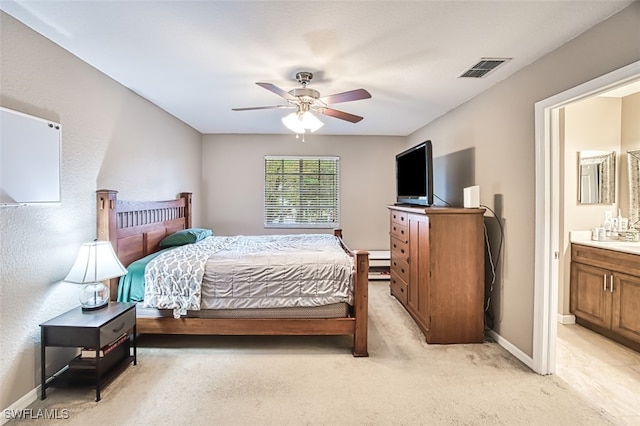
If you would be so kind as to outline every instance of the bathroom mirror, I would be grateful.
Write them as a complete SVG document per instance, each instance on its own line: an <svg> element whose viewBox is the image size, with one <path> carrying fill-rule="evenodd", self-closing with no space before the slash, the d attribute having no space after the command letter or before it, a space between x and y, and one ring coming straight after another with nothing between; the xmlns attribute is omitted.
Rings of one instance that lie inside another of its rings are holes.
<svg viewBox="0 0 640 426"><path fill-rule="evenodd" d="M611 204L615 203L615 178L616 174L615 163L615 159L616 155L615 151L581 151L579 154L579 165L578 169L579 175L578 202L581 204Z"/></svg>
<svg viewBox="0 0 640 426"><path fill-rule="evenodd" d="M636 150L631 150L627 151L628 177L629 197L630 219L629 224L631 225L635 224L636 228L640 225L637 220L640 220L640 149Z"/></svg>

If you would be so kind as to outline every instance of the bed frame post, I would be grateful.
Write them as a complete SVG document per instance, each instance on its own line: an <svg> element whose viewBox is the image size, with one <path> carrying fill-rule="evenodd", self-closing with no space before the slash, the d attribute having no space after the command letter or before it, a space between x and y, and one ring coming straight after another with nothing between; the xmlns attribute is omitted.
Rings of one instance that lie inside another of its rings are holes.
<svg viewBox="0 0 640 426"><path fill-rule="evenodd" d="M354 340L352 354L357 357L367 357L368 353L367 349L368 345L368 286L369 256L369 252L365 250L357 250L353 251L349 250L342 239L343 235L341 228L334 228L333 232L336 237L340 239L342 245L346 250L350 251L355 259L354 296L354 331L353 336Z"/></svg>
<svg viewBox="0 0 640 426"><path fill-rule="evenodd" d="M179 198L184 198L185 200L185 209L184 213L185 219L185 229L193 227L192 226L192 193L190 192L183 192L179 194Z"/></svg>
<svg viewBox="0 0 640 426"><path fill-rule="evenodd" d="M362 250L354 250L356 266L354 310L355 318L354 345L353 350L353 355L357 357L364 357L368 356L367 346L368 346L367 338L368 332L368 283L369 255L368 251Z"/></svg>
<svg viewBox="0 0 640 426"><path fill-rule="evenodd" d="M97 190L96 195L97 235L97 239L101 241L110 241L115 252L117 253L117 234L116 211L117 195L118 191L112 190ZM118 278L109 280L110 295L110 299L114 301L117 300Z"/></svg>

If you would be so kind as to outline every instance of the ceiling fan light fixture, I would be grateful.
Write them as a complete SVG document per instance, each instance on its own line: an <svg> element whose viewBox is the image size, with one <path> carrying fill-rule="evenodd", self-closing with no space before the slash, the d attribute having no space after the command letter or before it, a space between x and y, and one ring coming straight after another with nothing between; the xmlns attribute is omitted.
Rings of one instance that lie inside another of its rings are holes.
<svg viewBox="0 0 640 426"><path fill-rule="evenodd" d="M314 132L321 128L325 124L314 115L314 114L309 111L302 112L298 111L299 112L294 112L282 118L282 121L285 126L292 131L299 134L303 134L307 131Z"/></svg>
<svg viewBox="0 0 640 426"><path fill-rule="evenodd" d="M256 84L274 93L287 101L287 105L258 106L254 107L231 108L235 111L261 110L268 109L285 109L295 108L295 111L282 119L283 124L298 135L304 135L307 131L314 132L321 128L324 124L314 113L320 114L353 123L359 123L363 117L328 107L330 104L348 102L371 98L371 94L364 89L357 89L322 97L318 91L307 87L314 74L308 72L300 71L296 75L296 79L302 84L302 88L298 88L287 91L267 82L257 82Z"/></svg>

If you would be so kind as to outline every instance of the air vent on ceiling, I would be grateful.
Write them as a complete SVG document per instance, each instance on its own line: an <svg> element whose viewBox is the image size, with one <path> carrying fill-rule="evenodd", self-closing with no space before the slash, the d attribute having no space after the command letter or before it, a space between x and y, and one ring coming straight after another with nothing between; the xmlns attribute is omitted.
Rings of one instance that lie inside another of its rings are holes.
<svg viewBox="0 0 640 426"><path fill-rule="evenodd" d="M512 58L482 58L479 62L474 65L457 77L464 78L480 78L484 77L491 72Z"/></svg>

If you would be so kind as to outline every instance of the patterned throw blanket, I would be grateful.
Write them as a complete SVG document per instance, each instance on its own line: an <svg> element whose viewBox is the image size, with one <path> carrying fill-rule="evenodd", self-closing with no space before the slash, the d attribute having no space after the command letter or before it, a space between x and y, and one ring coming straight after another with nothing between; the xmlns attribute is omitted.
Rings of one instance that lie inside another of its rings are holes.
<svg viewBox="0 0 640 426"><path fill-rule="evenodd" d="M201 294L201 286L206 263L210 255L222 251L233 242L233 236L229 238L208 238L196 244L188 244L165 252L153 259L147 266L145 272L145 284L144 307L152 307L160 309L172 309L175 319L187 314L187 310L200 310Z"/></svg>

